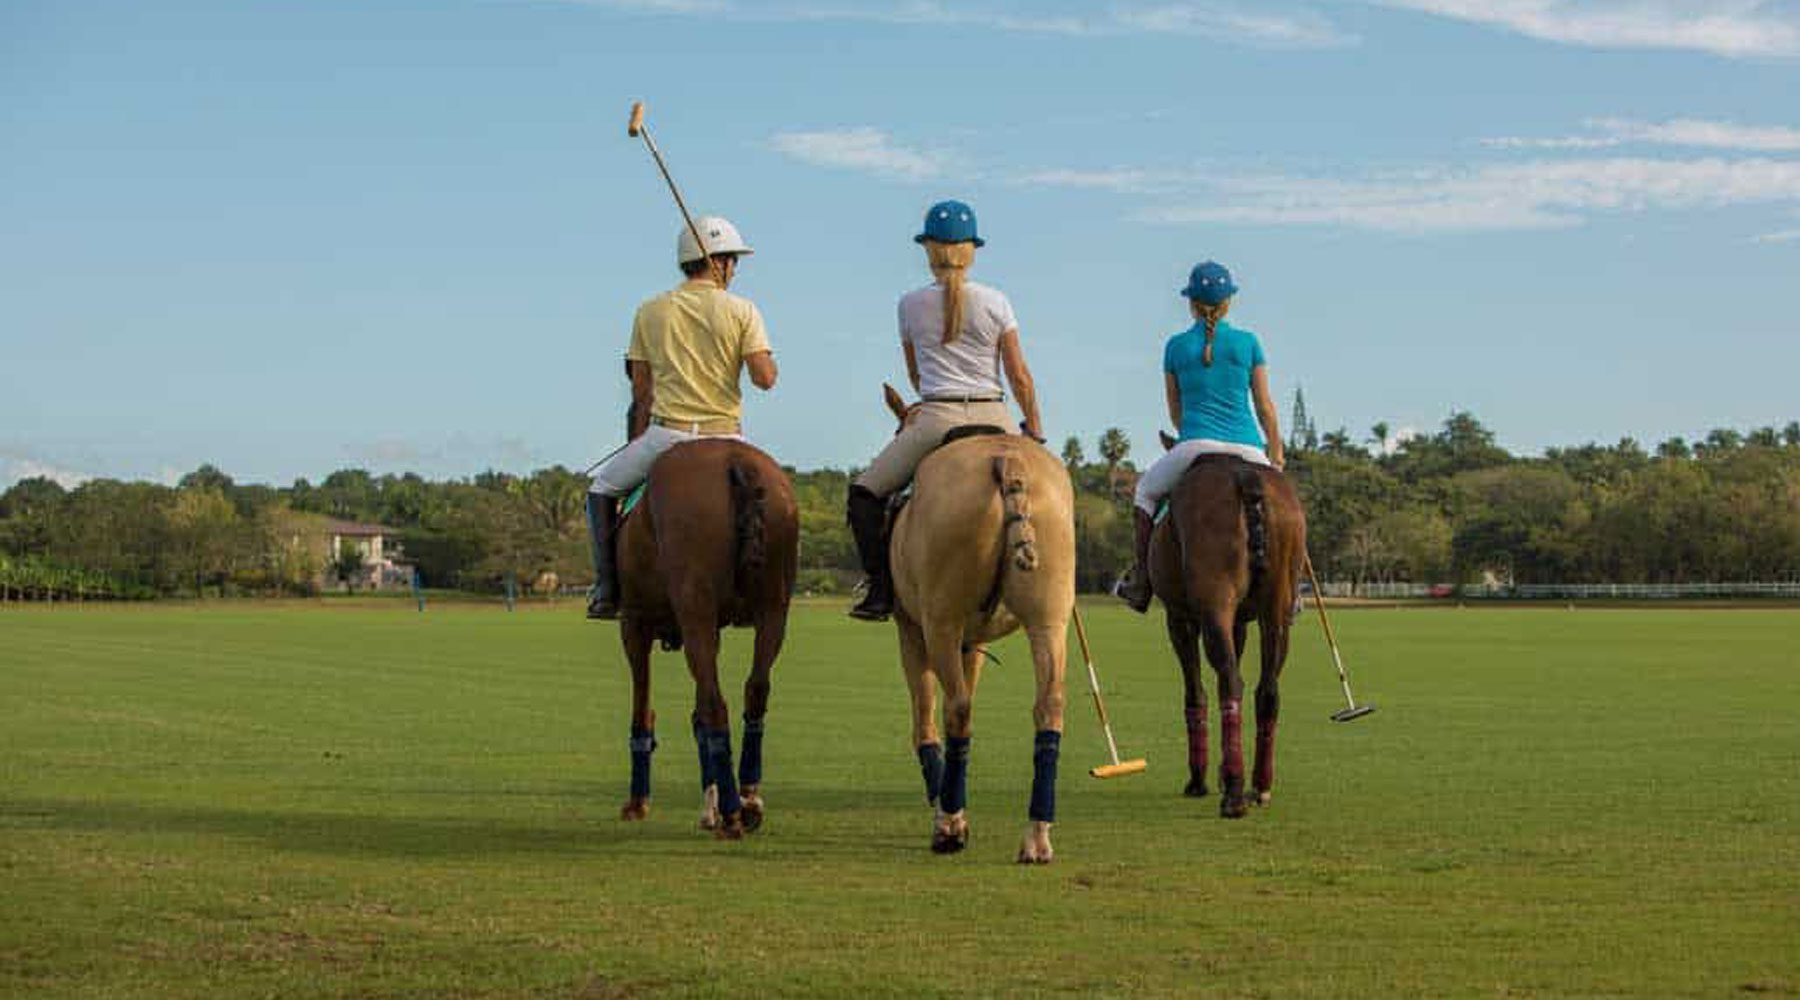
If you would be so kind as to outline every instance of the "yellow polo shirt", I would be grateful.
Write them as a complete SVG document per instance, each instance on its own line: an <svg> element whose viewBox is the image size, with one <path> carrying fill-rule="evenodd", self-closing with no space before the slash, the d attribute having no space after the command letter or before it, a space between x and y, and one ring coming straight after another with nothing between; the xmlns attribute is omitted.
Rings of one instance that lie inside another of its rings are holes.
<svg viewBox="0 0 1800 1000"><path fill-rule="evenodd" d="M760 313L750 301L720 289L711 280L691 280L642 304L636 314L626 360L649 364L654 386L653 417L684 423L735 422L741 419L742 397L738 379L746 357L771 350Z"/></svg>

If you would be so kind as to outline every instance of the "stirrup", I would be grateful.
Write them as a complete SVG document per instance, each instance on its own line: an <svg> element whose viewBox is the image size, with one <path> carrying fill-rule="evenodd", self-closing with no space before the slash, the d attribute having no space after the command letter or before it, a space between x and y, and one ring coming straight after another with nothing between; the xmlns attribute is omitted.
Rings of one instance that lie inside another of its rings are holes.
<svg viewBox="0 0 1800 1000"><path fill-rule="evenodd" d="M1147 574L1141 572L1135 573L1128 569L1115 583L1112 589L1112 594L1122 600L1130 608L1140 614L1147 613L1153 594Z"/></svg>
<svg viewBox="0 0 1800 1000"><path fill-rule="evenodd" d="M891 592L886 595L886 601L881 600L882 595L878 593L878 586L872 581L865 581L865 594L861 601L850 609L849 616L859 620L880 622L888 620L892 614L894 601Z"/></svg>
<svg viewBox="0 0 1800 1000"><path fill-rule="evenodd" d="M589 600L586 611L586 617L590 620L618 620L621 611L616 600L606 600L599 596L594 596Z"/></svg>

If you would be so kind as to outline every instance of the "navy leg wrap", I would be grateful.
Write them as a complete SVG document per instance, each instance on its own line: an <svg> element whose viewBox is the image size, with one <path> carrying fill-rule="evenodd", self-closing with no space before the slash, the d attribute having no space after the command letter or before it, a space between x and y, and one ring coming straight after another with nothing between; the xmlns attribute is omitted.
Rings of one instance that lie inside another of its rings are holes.
<svg viewBox="0 0 1800 1000"><path fill-rule="evenodd" d="M743 743L738 769L739 785L745 787L760 785L762 770L762 745L765 726L765 720L744 718Z"/></svg>
<svg viewBox="0 0 1800 1000"><path fill-rule="evenodd" d="M950 737L946 739L945 756L945 768L940 793L940 808L943 812L953 814L961 811L966 807L967 777L970 752L970 737Z"/></svg>
<svg viewBox="0 0 1800 1000"><path fill-rule="evenodd" d="M927 791L928 803L934 805L938 803L945 776L945 766L942 745L937 743L925 743L918 746L917 753L921 768L921 772Z"/></svg>
<svg viewBox="0 0 1800 1000"><path fill-rule="evenodd" d="M633 727L629 743L631 758L630 796L633 800L649 798L651 790L651 756L657 745L653 729L640 729Z"/></svg>
<svg viewBox="0 0 1800 1000"><path fill-rule="evenodd" d="M733 775L731 763L732 754L730 733L728 729L718 730L703 730L701 736L704 755L709 759L708 770L718 787L718 808L723 817L742 811L742 804Z"/></svg>
<svg viewBox="0 0 1800 1000"><path fill-rule="evenodd" d="M1060 732L1042 729L1036 733L1033 762L1034 772L1029 812L1032 821L1053 822L1055 818L1055 786L1058 766L1060 745Z"/></svg>
<svg viewBox="0 0 1800 1000"><path fill-rule="evenodd" d="M707 747L705 735L706 731L696 715L692 720L692 728L699 758L701 790L703 794L706 788L716 784L716 779L711 770L711 761L707 752Z"/></svg>

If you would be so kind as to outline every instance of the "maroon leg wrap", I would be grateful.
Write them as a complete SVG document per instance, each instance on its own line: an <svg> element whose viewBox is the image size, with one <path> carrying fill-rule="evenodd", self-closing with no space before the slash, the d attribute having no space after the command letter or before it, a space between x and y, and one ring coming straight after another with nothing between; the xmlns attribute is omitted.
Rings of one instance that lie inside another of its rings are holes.
<svg viewBox="0 0 1800 1000"><path fill-rule="evenodd" d="M1240 700L1228 700L1221 703L1222 735L1220 779L1224 790L1229 793L1242 789L1244 770L1242 747L1242 705Z"/></svg>
<svg viewBox="0 0 1800 1000"><path fill-rule="evenodd" d="M1208 724L1205 707L1189 707L1185 709L1188 753L1188 765L1192 775L1204 777L1208 764Z"/></svg>
<svg viewBox="0 0 1800 1000"><path fill-rule="evenodd" d="M1253 787L1257 792L1264 792L1272 788L1274 763L1275 718L1264 718L1259 715L1256 724L1256 750Z"/></svg>

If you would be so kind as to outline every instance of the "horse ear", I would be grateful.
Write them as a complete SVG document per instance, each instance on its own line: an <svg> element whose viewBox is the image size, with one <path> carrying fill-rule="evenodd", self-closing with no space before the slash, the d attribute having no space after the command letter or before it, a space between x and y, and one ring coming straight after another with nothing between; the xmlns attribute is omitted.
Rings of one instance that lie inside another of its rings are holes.
<svg viewBox="0 0 1800 1000"><path fill-rule="evenodd" d="M1158 430L1158 437L1165 451L1171 450L1176 443L1175 439L1170 436L1166 431Z"/></svg>
<svg viewBox="0 0 1800 1000"><path fill-rule="evenodd" d="M887 406L893 413L897 419L904 420L907 414L908 408L904 400L896 390L889 384L884 381L883 386L884 398Z"/></svg>

